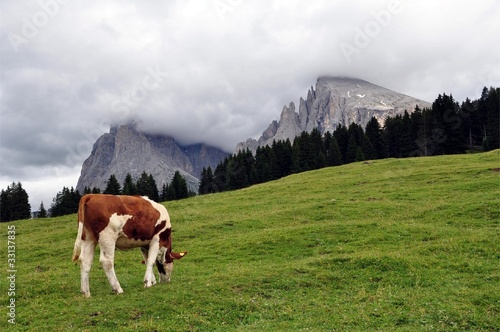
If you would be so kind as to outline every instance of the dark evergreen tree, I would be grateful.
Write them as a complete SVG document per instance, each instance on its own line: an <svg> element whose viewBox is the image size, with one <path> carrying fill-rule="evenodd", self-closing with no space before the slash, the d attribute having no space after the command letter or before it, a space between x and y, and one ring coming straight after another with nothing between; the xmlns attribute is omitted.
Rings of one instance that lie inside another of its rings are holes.
<svg viewBox="0 0 500 332"><path fill-rule="evenodd" d="M336 129L333 134L335 138L337 141L339 148L342 157L343 163L347 163L347 153L349 142L349 134L347 129L345 126L339 125Z"/></svg>
<svg viewBox="0 0 500 332"><path fill-rule="evenodd" d="M108 194L117 195L121 194L121 187L117 179L113 173L108 180L107 183L106 187L104 191L104 194Z"/></svg>
<svg viewBox="0 0 500 332"><path fill-rule="evenodd" d="M400 152L400 157L407 157L412 156L415 152L416 148L415 144L416 138L416 133L413 132L413 128L411 119L409 114L406 109L401 119L401 136L399 140L400 144L399 150Z"/></svg>
<svg viewBox="0 0 500 332"><path fill-rule="evenodd" d="M491 87L488 93L486 104L487 111L486 118L486 139L487 141L485 146L488 150L500 148L500 88L496 88Z"/></svg>
<svg viewBox="0 0 500 332"><path fill-rule="evenodd" d="M55 217L75 213L78 211L79 203L81 196L76 189L76 192L72 186L70 190L66 187L63 187L62 191L58 193L54 199L50 209L50 216Z"/></svg>
<svg viewBox="0 0 500 332"><path fill-rule="evenodd" d="M335 136L331 135L331 140L329 144L328 143L327 158L327 165L330 166L336 166L341 165L344 163L343 162L340 150L336 139Z"/></svg>
<svg viewBox="0 0 500 332"><path fill-rule="evenodd" d="M398 115L394 117L388 117L385 121L384 129L383 134L384 141L387 148L387 156L393 158L400 158L401 154L400 150L402 133L403 127L403 123L401 115Z"/></svg>
<svg viewBox="0 0 500 332"><path fill-rule="evenodd" d="M84 195L87 194L98 194L100 193L100 189L96 187L93 187L92 189L88 187L85 187L84 190Z"/></svg>
<svg viewBox="0 0 500 332"><path fill-rule="evenodd" d="M295 137L293 144L293 149L295 156L293 161L297 163L292 166L292 168L294 173L302 172L314 169L317 162L317 157L315 154L316 150L311 138L311 136L308 132L304 131L299 136Z"/></svg>
<svg viewBox="0 0 500 332"><path fill-rule="evenodd" d="M483 140L483 124L479 115L478 108L478 101L472 101L467 97L466 100L461 104L460 109L460 117L464 120L463 131L464 129L463 135L465 138L467 148L471 150L479 150L482 144Z"/></svg>
<svg viewBox="0 0 500 332"><path fill-rule="evenodd" d="M366 160L366 158L362 148L359 146L357 146L356 150L356 154L355 161L362 161Z"/></svg>
<svg viewBox="0 0 500 332"><path fill-rule="evenodd" d="M417 150L416 150L415 154L419 156L429 156L434 154L436 143L435 145L434 141L439 139L439 135L437 135L437 132L433 126L432 115L432 110L426 108L422 110L418 109L412 113L411 117L413 124L414 130L416 133L415 145Z"/></svg>
<svg viewBox="0 0 500 332"><path fill-rule="evenodd" d="M11 221L11 208L10 195L8 191L10 190L8 186L6 190L2 189L0 195L0 222L4 222Z"/></svg>
<svg viewBox="0 0 500 332"><path fill-rule="evenodd" d="M143 171L136 184L137 189L137 193L142 196L146 196L152 200L157 202L158 200L159 202L159 196L158 189L156 183L156 182L151 174L148 174L144 171Z"/></svg>
<svg viewBox="0 0 500 332"><path fill-rule="evenodd" d="M168 195L169 185L165 183L162 185L162 189L160 193L160 200L161 202L169 200L168 199Z"/></svg>
<svg viewBox="0 0 500 332"><path fill-rule="evenodd" d="M179 171L176 171L173 178L171 183L169 186L169 200L177 200L190 197L189 196L189 194L187 186L186 180L181 176Z"/></svg>
<svg viewBox="0 0 500 332"><path fill-rule="evenodd" d="M238 153L228 157L228 162L226 166L226 176L227 182L226 184L227 190L233 190L247 187L252 184L256 182L256 173L255 169L254 158L251 152L248 149L244 151L239 151Z"/></svg>
<svg viewBox="0 0 500 332"><path fill-rule="evenodd" d="M293 154L293 148L291 143L289 139L285 141L274 141L272 147L274 157L274 161L275 162L271 161L272 173L272 177L276 179L292 174Z"/></svg>
<svg viewBox="0 0 500 332"><path fill-rule="evenodd" d="M312 161L310 165L311 169L318 169L322 168L326 166L326 154L327 154L324 143L323 138L320 132L316 127L310 132L310 148L312 149L311 154Z"/></svg>
<svg viewBox="0 0 500 332"><path fill-rule="evenodd" d="M226 181L227 183L226 174L227 174L226 170L229 159L227 158L226 158L218 164L214 172L214 176L215 188L216 192L222 192L226 190Z"/></svg>
<svg viewBox="0 0 500 332"><path fill-rule="evenodd" d="M136 185L134 182L132 177L130 173L127 173L127 174L124 181L122 192L123 195L138 195L139 193Z"/></svg>
<svg viewBox="0 0 500 332"><path fill-rule="evenodd" d="M155 180L151 173L148 178L150 192L148 196L151 199L157 202L159 201L159 194L157 185Z"/></svg>
<svg viewBox="0 0 500 332"><path fill-rule="evenodd" d="M43 201L42 201L39 208L38 215L37 217L40 218L45 218L49 215L47 215L47 211L44 206Z"/></svg>
<svg viewBox="0 0 500 332"><path fill-rule="evenodd" d="M351 163L357 161L359 161L357 157L361 157L360 150L362 154L362 150L361 149L356 142L355 133L352 133L349 138L346 159L346 163ZM363 158L364 160L364 155Z"/></svg>
<svg viewBox="0 0 500 332"><path fill-rule="evenodd" d="M374 155L373 159L378 159L385 158L386 154L386 147L383 140L382 135L382 129L378 121L375 117L371 117L373 118L367 123L365 130L365 134L369 141L370 141L374 151Z"/></svg>
<svg viewBox="0 0 500 332"><path fill-rule="evenodd" d="M198 192L200 195L212 193L215 193L217 189L216 188L214 176L212 172L212 170L210 166L207 167L209 168L203 168L201 175L199 188L199 192Z"/></svg>
<svg viewBox="0 0 500 332"><path fill-rule="evenodd" d="M23 219L27 219L31 217L31 208L29 202L29 197L26 191L22 188L22 184L19 182L15 183L14 181L6 190L2 190L0 196L0 221L3 222L16 220Z"/></svg>
<svg viewBox="0 0 500 332"><path fill-rule="evenodd" d="M271 147L267 146L262 147L258 147L256 151L255 162L255 167L257 175L256 183L263 183L275 179L275 175L273 171L276 162L274 152Z"/></svg>
<svg viewBox="0 0 500 332"><path fill-rule="evenodd" d="M463 122L459 114L459 105L456 103L451 95L442 94L444 95L439 95L432 105L432 110L434 130L436 132L440 135L439 139L434 140L436 147L434 154L453 154L465 152L465 140L463 136L463 131L462 126Z"/></svg>

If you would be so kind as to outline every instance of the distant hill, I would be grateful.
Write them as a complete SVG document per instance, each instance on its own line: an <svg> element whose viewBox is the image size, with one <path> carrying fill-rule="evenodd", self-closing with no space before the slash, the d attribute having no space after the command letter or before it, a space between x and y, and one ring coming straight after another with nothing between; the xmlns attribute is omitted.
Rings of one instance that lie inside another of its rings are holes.
<svg viewBox="0 0 500 332"><path fill-rule="evenodd" d="M91 154L84 162L76 189L83 193L84 187L105 189L108 178L114 173L121 185L129 172L136 181L143 171L153 175L160 190L163 185L170 183L176 171L179 171L186 180L190 190L198 192L199 177L203 168L210 166L214 169L218 163L226 157L227 153L217 148L203 144L184 146L180 145L173 137L143 133L138 131L135 124L129 124L111 128L109 133L104 134L95 142Z"/></svg>
<svg viewBox="0 0 500 332"><path fill-rule="evenodd" d="M403 114L406 109L411 114L417 105L421 108L432 106L429 102L423 101L376 85L359 79L340 77L319 77L315 88L311 86L306 99L300 98L298 112L293 101L288 106L284 105L279 121L273 121L258 140L251 138L237 145L236 152L248 148L254 152L258 146L271 145L274 140L291 140L304 131L311 132L313 128L318 128L322 134L328 131L332 132L340 125L348 126L353 122L364 127L373 116L382 124L388 116L392 117L399 114Z"/></svg>

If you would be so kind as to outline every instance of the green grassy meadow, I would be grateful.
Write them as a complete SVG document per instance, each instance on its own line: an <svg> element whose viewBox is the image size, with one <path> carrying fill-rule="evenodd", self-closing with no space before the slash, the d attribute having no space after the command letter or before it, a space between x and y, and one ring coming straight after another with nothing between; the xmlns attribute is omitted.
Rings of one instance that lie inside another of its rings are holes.
<svg viewBox="0 0 500 332"><path fill-rule="evenodd" d="M185 200L165 203L172 219L174 251L188 251L188 255L176 263L171 283L144 289L142 283L145 270L139 250L117 252L115 262L116 273L124 291L122 295L113 294L96 255L90 277L91 299L85 299L80 293L80 268L71 259L77 228L76 215L0 224L0 255L3 259L1 285L2 331L334 331L500 331L500 150L488 153L420 158L375 160L303 173L237 191L196 197ZM16 326L8 323L7 228L15 224L15 284Z"/></svg>

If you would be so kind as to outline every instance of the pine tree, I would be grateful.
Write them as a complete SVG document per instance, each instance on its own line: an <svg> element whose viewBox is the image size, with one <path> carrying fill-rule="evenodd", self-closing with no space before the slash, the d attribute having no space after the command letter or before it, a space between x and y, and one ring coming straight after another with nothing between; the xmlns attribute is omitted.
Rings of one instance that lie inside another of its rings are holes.
<svg viewBox="0 0 500 332"><path fill-rule="evenodd" d="M318 169L322 168L326 166L326 151L324 143L323 138L320 132L316 127L311 131L310 138L312 163L311 164L311 169Z"/></svg>
<svg viewBox="0 0 500 332"><path fill-rule="evenodd" d="M22 188L22 184L19 182L17 183L13 182L6 190L2 190L0 196L0 221L3 222L30 218L31 214L31 208L29 202L29 197L25 190Z"/></svg>
<svg viewBox="0 0 500 332"><path fill-rule="evenodd" d="M335 166L342 165L343 163L342 158L338 144L336 138L332 134L331 139L331 141L328 148L327 155L327 165L330 166Z"/></svg>
<svg viewBox="0 0 500 332"><path fill-rule="evenodd" d="M255 158L255 166L257 177L255 183L263 183L274 179L273 168L274 170L274 164L276 163L275 159L274 152L272 148L266 145L266 146L257 148Z"/></svg>
<svg viewBox="0 0 500 332"><path fill-rule="evenodd" d="M188 198L189 196L186 180L181 176L179 171L176 171L169 187L171 187L174 194L174 199L178 200L179 199Z"/></svg>
<svg viewBox="0 0 500 332"><path fill-rule="evenodd" d="M442 94L444 95L439 95L432 105L432 111L434 130L440 136L434 140L436 150L434 154L453 154L465 152L465 141L462 128L463 122L459 115L459 107L451 95Z"/></svg>
<svg viewBox="0 0 500 332"><path fill-rule="evenodd" d="M58 193L54 199L50 209L50 216L55 217L75 213L78 211L79 202L81 197L79 191L75 191L73 187L70 189L66 187L63 187L62 191Z"/></svg>
<svg viewBox="0 0 500 332"><path fill-rule="evenodd" d="M401 115L397 115L394 117L388 117L385 121L383 136L385 144L387 148L387 157L394 158L400 158L401 156L400 150L401 142L401 135L403 128Z"/></svg>
<svg viewBox="0 0 500 332"><path fill-rule="evenodd" d="M216 192L222 192L226 190L226 181L227 183L226 174L227 174L226 170L229 160L230 159L226 158L218 164L214 172L214 180L215 188Z"/></svg>
<svg viewBox="0 0 500 332"><path fill-rule="evenodd" d="M335 138L339 147L339 148L343 162L343 163L347 163L347 153L349 142L349 134L347 129L345 126L339 125L334 132L333 135Z"/></svg>
<svg viewBox="0 0 500 332"><path fill-rule="evenodd" d="M162 189L160 195L160 201L167 201L168 199L168 186L169 188L168 184L164 183L162 186Z"/></svg>
<svg viewBox="0 0 500 332"><path fill-rule="evenodd" d="M371 117L373 118L367 123L365 130L365 134L372 145L375 153L374 159L378 159L385 158L386 154L386 148L382 136L382 129L378 121L375 117Z"/></svg>
<svg viewBox="0 0 500 332"><path fill-rule="evenodd" d="M127 173L127 174L124 181L122 192L123 195L138 195L138 192L136 184L134 182L130 173Z"/></svg>
<svg viewBox="0 0 500 332"><path fill-rule="evenodd" d="M487 149L498 149L500 146L500 88L495 88L491 87L488 93L486 104L487 111L486 124L486 129Z"/></svg>
<svg viewBox="0 0 500 332"><path fill-rule="evenodd" d="M272 172L273 176L272 177L277 179L292 174L293 158L293 148L291 143L289 139L285 141L274 141L271 149L273 153L274 157L274 162L271 161Z"/></svg>
<svg viewBox="0 0 500 332"><path fill-rule="evenodd" d="M145 171L143 171L140 177L137 181L136 185L137 189L137 193L142 196L146 196L152 200L157 201L159 201L159 195L157 187L156 182L151 174L148 175Z"/></svg>
<svg viewBox="0 0 500 332"><path fill-rule="evenodd" d="M357 158L359 154L358 147L354 133L352 133L349 138L346 159L346 163L351 163L357 161L358 158Z"/></svg>
<svg viewBox="0 0 500 332"><path fill-rule="evenodd" d="M412 155L416 149L414 143L416 139L413 135L412 126L412 122L409 114L406 109L402 117L401 123L402 127L400 141L400 153L401 157L408 157Z"/></svg>
<svg viewBox="0 0 500 332"><path fill-rule="evenodd" d="M121 194L121 187L117 179L113 173L108 180L107 183L106 187L104 191L104 194L108 194L117 195Z"/></svg>
<svg viewBox="0 0 500 332"><path fill-rule="evenodd" d="M42 201L39 208L38 214L38 218L46 218L47 216L47 212L45 208L44 207L43 201Z"/></svg>
<svg viewBox="0 0 500 332"><path fill-rule="evenodd" d="M10 187L7 187L7 190L2 189L0 195L0 222L6 222L11 220L11 215L10 208L11 210L10 196L8 191Z"/></svg>
<svg viewBox="0 0 500 332"><path fill-rule="evenodd" d="M152 174L151 173L148 177L149 189L149 193L148 197L153 200L157 202L159 201L159 197L158 188L155 180Z"/></svg>

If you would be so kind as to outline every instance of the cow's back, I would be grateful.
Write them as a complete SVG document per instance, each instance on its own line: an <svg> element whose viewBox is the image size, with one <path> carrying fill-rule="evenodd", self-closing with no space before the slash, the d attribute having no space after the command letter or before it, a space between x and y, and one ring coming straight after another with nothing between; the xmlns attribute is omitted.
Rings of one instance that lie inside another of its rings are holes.
<svg viewBox="0 0 500 332"><path fill-rule="evenodd" d="M154 207L152 202L148 199L138 196L120 196L101 194L89 194L81 198L79 209L79 220L84 223L84 228L91 234L96 241L99 239L99 233L103 231L108 225L111 217L115 214L118 216L128 215L132 217L124 224L123 231L129 238L142 240L149 239L156 233L165 226L165 223L161 223L160 217L162 217L158 207ZM169 223L168 213L165 222ZM160 225L156 224L160 221ZM165 211L164 207L160 205Z"/></svg>

